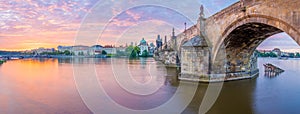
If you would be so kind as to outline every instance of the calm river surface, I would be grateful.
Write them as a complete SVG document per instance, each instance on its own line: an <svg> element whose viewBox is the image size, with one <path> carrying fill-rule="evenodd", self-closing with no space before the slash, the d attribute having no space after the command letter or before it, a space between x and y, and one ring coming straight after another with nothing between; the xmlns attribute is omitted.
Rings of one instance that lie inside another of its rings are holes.
<svg viewBox="0 0 300 114"><path fill-rule="evenodd" d="M181 96L176 98L176 104L170 104L172 108L166 108L164 113L173 114L180 104L184 105L189 98L193 100L182 113L187 114L195 114L197 113L208 86L208 84L197 84L190 82L179 82L176 77L177 73L176 68L166 68L160 63L155 61L151 58L136 60L118 59L73 58L75 59L35 59L13 60L0 65L0 113L3 114L7 113L16 114L20 113L31 114L35 113L40 114L48 113L63 114L81 114L92 113L94 106L89 104L91 101L81 99L81 96L87 96L100 104L95 107L101 110L105 110L101 113L110 113L106 110L115 110L112 114L118 112L113 108L108 108L113 104L126 109L143 110L156 108L171 100L175 94ZM228 82L224 83L220 94L216 102L207 113L216 114L281 114L300 113L300 59L296 59L282 60L266 58L259 58L260 75L256 79ZM263 70L263 63L271 63L285 70L285 72L275 77L265 76ZM100 97L92 94L99 90L93 89L92 82L97 82L98 86L102 88L105 92L98 92ZM196 85L195 96L190 88ZM136 85L148 85L144 88L141 88ZM180 87L187 87L177 93ZM77 90L78 87L86 90L80 91ZM95 74L96 78L91 76Z"/></svg>

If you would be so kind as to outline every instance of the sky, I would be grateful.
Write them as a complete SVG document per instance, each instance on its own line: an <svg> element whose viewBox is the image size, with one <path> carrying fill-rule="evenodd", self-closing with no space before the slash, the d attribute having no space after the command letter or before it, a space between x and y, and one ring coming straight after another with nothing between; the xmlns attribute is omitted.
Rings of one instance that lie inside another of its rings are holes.
<svg viewBox="0 0 300 114"><path fill-rule="evenodd" d="M184 23L186 22L188 27L196 23L198 17L200 4L204 4L206 18L239 0L152 0L0 0L0 50L24 50L42 47L49 48L55 48L59 45L92 45L96 44L107 45L123 45L132 43L138 43L143 37L149 42L154 42L158 34L165 36L170 37L173 26L176 30L176 34L184 30ZM257 49L272 49L276 47L290 51L300 50L298 44L291 39L287 34L281 33L269 38L260 45Z"/></svg>

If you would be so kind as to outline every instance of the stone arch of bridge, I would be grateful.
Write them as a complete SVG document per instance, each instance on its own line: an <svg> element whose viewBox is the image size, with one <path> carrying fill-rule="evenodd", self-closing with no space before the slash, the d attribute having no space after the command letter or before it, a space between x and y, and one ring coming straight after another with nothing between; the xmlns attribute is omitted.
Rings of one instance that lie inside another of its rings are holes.
<svg viewBox="0 0 300 114"><path fill-rule="evenodd" d="M217 44L213 49L213 69L215 73L232 72L236 72L241 71L249 66L249 62L251 57L257 46L266 39L271 36L278 33L285 32L290 36L300 45L300 31L296 29L295 24L294 26L287 23L287 21L281 20L273 17L261 15L248 15L244 17L239 19L238 19L228 26L221 35L220 39Z"/></svg>

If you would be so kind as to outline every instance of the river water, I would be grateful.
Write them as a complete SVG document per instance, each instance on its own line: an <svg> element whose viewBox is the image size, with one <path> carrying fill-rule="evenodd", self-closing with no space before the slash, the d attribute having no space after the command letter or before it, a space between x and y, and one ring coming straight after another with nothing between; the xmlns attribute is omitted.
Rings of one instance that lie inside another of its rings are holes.
<svg viewBox="0 0 300 114"><path fill-rule="evenodd" d="M75 58L71 59L63 58L65 59L35 59L13 60L0 65L0 114L9 113L13 114L22 113L31 114L36 113L41 114L46 113L67 114L72 114L76 113L82 114L95 112L100 113L129 113L134 110L143 111L151 109L157 109L157 112L172 114L181 112L185 114L196 114L205 95L209 84L202 83L184 82L178 81L176 77L178 73L177 68L166 68L160 63L155 61L151 58L142 58L138 60L118 59ZM248 80L225 82L217 99L207 113L214 114L251 114L255 113L260 114L277 114L300 113L300 87L300 59L281 60L269 58L259 58L258 62L260 70L260 75L256 78ZM262 65L266 63L271 63L285 70L286 71L277 76L265 76ZM94 85L99 85L99 90L94 89ZM118 111L118 107L123 109ZM92 95L96 93L100 95ZM158 111L161 107L162 111ZM93 74L97 77L92 77ZM112 107L117 106L117 108Z"/></svg>

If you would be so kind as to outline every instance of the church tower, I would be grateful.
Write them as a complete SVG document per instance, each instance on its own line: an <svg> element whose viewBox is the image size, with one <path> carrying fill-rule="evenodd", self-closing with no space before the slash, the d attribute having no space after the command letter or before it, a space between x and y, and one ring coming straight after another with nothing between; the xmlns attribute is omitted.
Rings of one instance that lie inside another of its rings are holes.
<svg viewBox="0 0 300 114"><path fill-rule="evenodd" d="M161 35L158 35L156 41L156 46L158 50L160 47L162 47L162 40L160 36Z"/></svg>
<svg viewBox="0 0 300 114"><path fill-rule="evenodd" d="M169 48L168 47L167 43L168 45L167 40L167 36L165 36L165 43L164 41L165 45L165 49Z"/></svg>
<svg viewBox="0 0 300 114"><path fill-rule="evenodd" d="M173 28L172 31L172 39L176 39L175 32L175 28Z"/></svg>

